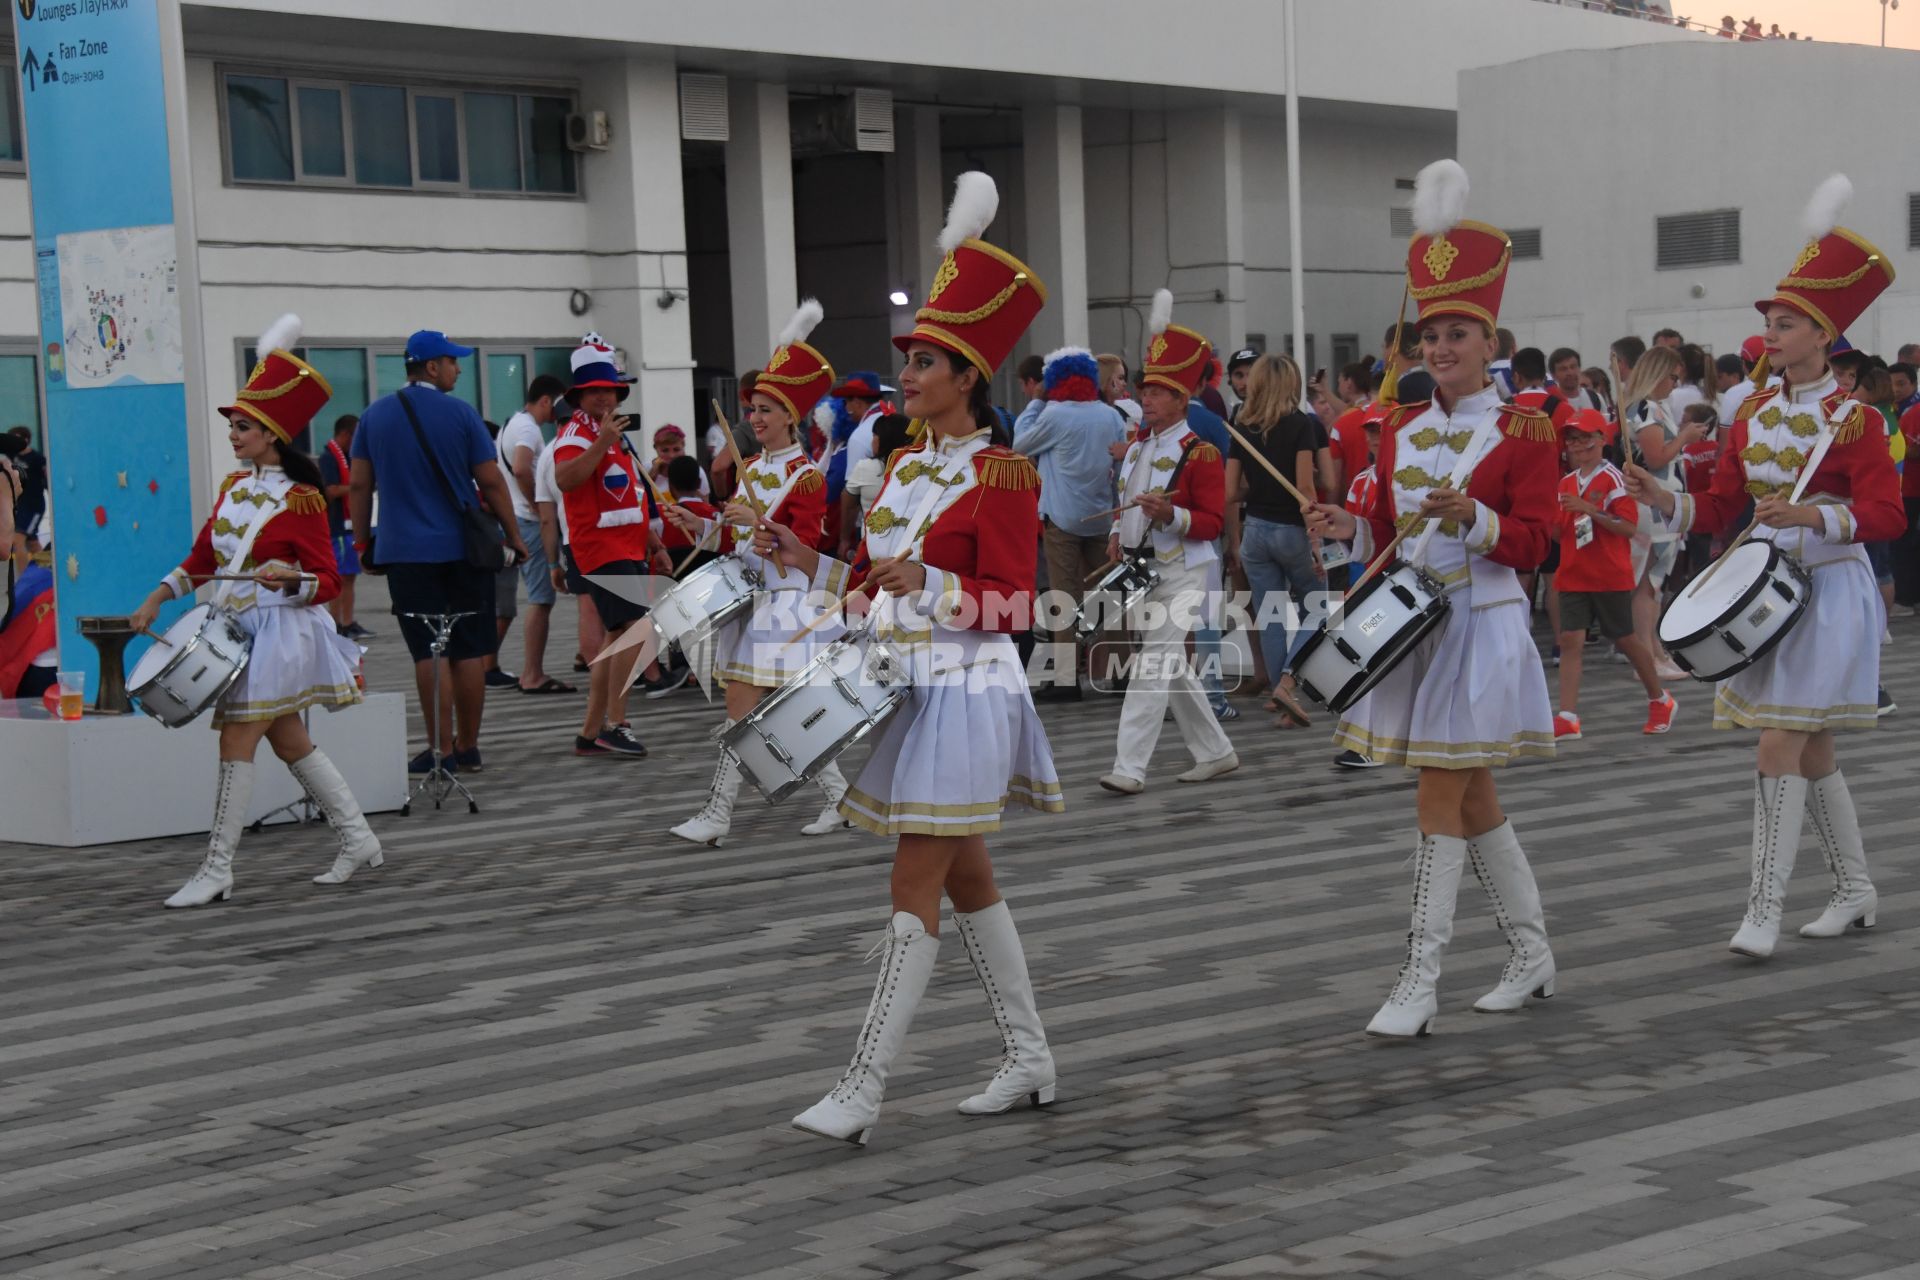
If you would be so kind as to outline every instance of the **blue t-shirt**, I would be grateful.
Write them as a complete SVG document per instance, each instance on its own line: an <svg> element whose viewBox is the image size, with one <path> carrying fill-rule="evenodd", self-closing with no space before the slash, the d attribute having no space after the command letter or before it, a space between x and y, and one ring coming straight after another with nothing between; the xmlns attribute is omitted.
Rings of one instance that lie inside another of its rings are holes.
<svg viewBox="0 0 1920 1280"><path fill-rule="evenodd" d="M477 411L470 404L424 383L413 383L404 391L381 397L366 408L354 436L351 456L371 461L380 508L374 556L379 564L464 561L463 517L421 448L398 396L404 395L419 417L421 430L443 474L462 498L473 502L472 468L496 459L495 447Z"/></svg>

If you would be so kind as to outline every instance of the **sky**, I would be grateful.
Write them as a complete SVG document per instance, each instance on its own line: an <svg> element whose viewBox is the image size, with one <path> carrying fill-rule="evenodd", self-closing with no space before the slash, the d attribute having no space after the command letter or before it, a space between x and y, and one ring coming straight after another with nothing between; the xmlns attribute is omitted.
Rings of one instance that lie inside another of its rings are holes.
<svg viewBox="0 0 1920 1280"><path fill-rule="evenodd" d="M1676 0L1668 9L1717 26L1721 16L1730 13L1739 21L1755 16L1764 28L1777 22L1783 31L1795 31L1816 39L1877 45L1880 39L1881 7L1877 0ZM1920 0L1901 0L1900 10L1887 12L1887 46L1920 50Z"/></svg>

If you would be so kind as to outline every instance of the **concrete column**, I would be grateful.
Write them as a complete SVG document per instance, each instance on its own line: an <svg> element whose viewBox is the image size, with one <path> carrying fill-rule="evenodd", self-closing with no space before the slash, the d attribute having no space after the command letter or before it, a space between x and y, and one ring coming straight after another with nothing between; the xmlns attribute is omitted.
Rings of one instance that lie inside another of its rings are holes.
<svg viewBox="0 0 1920 1280"><path fill-rule="evenodd" d="M581 333L593 328L626 353L626 370L639 379L624 408L637 422L630 438L643 455L650 454L652 429L671 421L686 426L705 421L705 413L695 416L692 394L692 362L676 70L670 60L632 58L593 67L582 92L587 109L604 109L615 123L610 149L587 156L585 170L591 248L609 256L596 259L592 308L579 320Z"/></svg>
<svg viewBox="0 0 1920 1280"><path fill-rule="evenodd" d="M733 80L729 83L729 141L725 148L730 269L735 368L743 369L763 364L798 302L794 232L791 133L786 85Z"/></svg>
<svg viewBox="0 0 1920 1280"><path fill-rule="evenodd" d="M1245 335L1245 245L1240 112L1230 108L1204 108L1167 114L1167 158L1169 285L1175 296L1175 321L1208 336L1218 352L1231 352Z"/></svg>
<svg viewBox="0 0 1920 1280"><path fill-rule="evenodd" d="M890 262L893 270L892 286L906 290L908 303L892 310L892 331L896 336L912 329L914 311L922 304L937 266L935 243L944 221L947 192L942 173L940 112L936 106L915 106L896 109L896 150L891 159L892 191L895 215L891 224Z"/></svg>
<svg viewBox="0 0 1920 1280"><path fill-rule="evenodd" d="M1023 147L1026 259L1049 291L1049 300L1026 336L1030 350L1042 353L1066 346L1087 346L1088 324L1085 199L1081 107L1075 105L1038 104L1023 109Z"/></svg>

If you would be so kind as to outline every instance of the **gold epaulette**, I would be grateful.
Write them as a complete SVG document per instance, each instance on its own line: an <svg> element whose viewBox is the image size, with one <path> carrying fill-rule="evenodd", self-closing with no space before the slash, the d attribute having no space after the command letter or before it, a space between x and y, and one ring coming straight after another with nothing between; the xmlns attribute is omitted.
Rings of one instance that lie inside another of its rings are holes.
<svg viewBox="0 0 1920 1280"><path fill-rule="evenodd" d="M1833 440L1835 445L1844 445L1853 443L1864 437L1869 425L1869 413L1876 419L1880 418L1878 411L1867 406L1856 403L1851 413L1843 420L1835 424Z"/></svg>
<svg viewBox="0 0 1920 1280"><path fill-rule="evenodd" d="M325 515L326 505L324 496L318 488L304 484L295 484L288 491L284 505L287 510L297 515Z"/></svg>
<svg viewBox="0 0 1920 1280"><path fill-rule="evenodd" d="M1203 441L1194 445L1189 455L1190 461L1204 463L1218 462L1222 459L1217 447Z"/></svg>
<svg viewBox="0 0 1920 1280"><path fill-rule="evenodd" d="M824 477L817 468L809 468L806 472L798 476L791 485L790 492L794 494L810 494L823 488L826 483Z"/></svg>
<svg viewBox="0 0 1920 1280"><path fill-rule="evenodd" d="M1539 443L1554 444L1557 436L1550 414L1540 409L1534 409L1508 404L1500 410L1499 424L1502 431L1507 437Z"/></svg>
<svg viewBox="0 0 1920 1280"><path fill-rule="evenodd" d="M1749 420L1766 404L1774 398L1777 393L1776 388L1768 387L1755 392L1744 398L1732 416L1735 422L1743 422Z"/></svg>
<svg viewBox="0 0 1920 1280"><path fill-rule="evenodd" d="M1031 460L1009 449L994 447L979 451L975 458L979 479L983 486L996 489L1020 491L1036 491L1040 482L1037 468Z"/></svg>
<svg viewBox="0 0 1920 1280"><path fill-rule="evenodd" d="M1395 405L1391 407L1383 424L1383 430L1393 431L1413 420L1426 411L1430 405L1431 401L1414 401Z"/></svg>
<svg viewBox="0 0 1920 1280"><path fill-rule="evenodd" d="M224 477L219 487L218 494L223 496L240 480L247 477L251 472L244 470L230 473Z"/></svg>

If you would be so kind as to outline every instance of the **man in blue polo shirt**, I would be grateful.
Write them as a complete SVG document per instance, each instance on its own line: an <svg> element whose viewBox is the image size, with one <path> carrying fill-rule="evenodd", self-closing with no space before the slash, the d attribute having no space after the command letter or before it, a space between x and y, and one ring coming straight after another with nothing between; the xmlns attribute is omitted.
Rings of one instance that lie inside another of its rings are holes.
<svg viewBox="0 0 1920 1280"><path fill-rule="evenodd" d="M492 440L475 408L451 394L460 376L460 360L474 353L438 332L422 330L408 338L405 356L408 386L369 405L361 417L351 449L350 505L356 538L372 528L372 501L377 488L381 506L376 543L357 543L362 559L386 574L393 608L414 663L423 713L435 703L430 628L408 613L468 613L454 627L445 654L450 667L451 698L441 698L439 724L427 726L428 748L409 765L412 772L428 772L437 753L448 757L448 766L476 772L482 764L477 742L485 693L483 660L495 650L494 574L466 563L463 508L476 500L502 524L507 545L520 557L526 554Z"/></svg>

